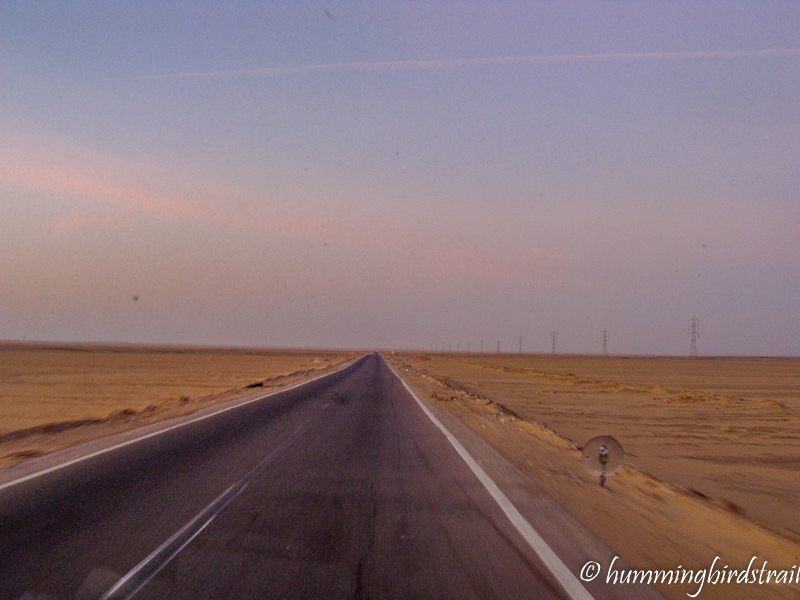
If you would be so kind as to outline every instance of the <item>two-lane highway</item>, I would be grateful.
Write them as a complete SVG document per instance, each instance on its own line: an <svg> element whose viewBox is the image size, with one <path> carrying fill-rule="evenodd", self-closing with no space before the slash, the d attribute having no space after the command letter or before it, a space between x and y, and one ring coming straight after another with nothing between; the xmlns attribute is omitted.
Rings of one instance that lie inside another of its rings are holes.
<svg viewBox="0 0 800 600"><path fill-rule="evenodd" d="M97 598L105 591L110 597L161 598L570 598L486 489L377 353L342 371L305 385L186 425L0 490L0 598Z"/></svg>
<svg viewBox="0 0 800 600"><path fill-rule="evenodd" d="M141 598L370 598L550 598L559 596L546 578L541 576L520 542L512 539L495 522L504 520L495 503L410 398L382 361L373 356L319 409L323 414L309 425L282 458L264 470L214 522L174 560L169 571L142 592Z"/></svg>

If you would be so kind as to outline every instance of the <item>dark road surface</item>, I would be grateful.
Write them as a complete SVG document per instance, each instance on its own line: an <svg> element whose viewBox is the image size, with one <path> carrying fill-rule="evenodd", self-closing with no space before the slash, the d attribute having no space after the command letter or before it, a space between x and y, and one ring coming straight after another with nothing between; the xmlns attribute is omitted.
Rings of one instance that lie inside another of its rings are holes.
<svg viewBox="0 0 800 600"><path fill-rule="evenodd" d="M158 548L233 485L240 483L196 537L173 543L173 560L155 559L134 598L142 598L568 598L472 472L378 355L369 355L343 371L298 387L0 490L0 598L96 598Z"/></svg>

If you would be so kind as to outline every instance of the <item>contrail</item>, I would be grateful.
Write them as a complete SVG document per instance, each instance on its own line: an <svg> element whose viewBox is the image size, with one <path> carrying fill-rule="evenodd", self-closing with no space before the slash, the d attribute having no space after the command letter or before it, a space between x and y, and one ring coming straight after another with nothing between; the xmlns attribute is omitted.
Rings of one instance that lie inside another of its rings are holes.
<svg viewBox="0 0 800 600"><path fill-rule="evenodd" d="M173 79L259 77L271 77L344 71L370 72L385 71L449 69L486 66L543 65L569 63L602 62L651 59L728 58L751 57L800 57L800 49L794 48L782 49L687 51L661 52L619 53L577 54L527 56L492 57L474 58L396 61L336 63L294 66L188 72L168 74L141 76L146 79Z"/></svg>

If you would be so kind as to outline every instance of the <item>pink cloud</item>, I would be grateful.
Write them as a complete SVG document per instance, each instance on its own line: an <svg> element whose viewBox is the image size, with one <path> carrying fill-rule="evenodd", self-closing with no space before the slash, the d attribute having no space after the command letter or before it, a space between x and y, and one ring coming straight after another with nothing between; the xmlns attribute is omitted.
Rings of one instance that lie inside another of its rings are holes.
<svg viewBox="0 0 800 600"><path fill-rule="evenodd" d="M168 196L149 193L126 187L78 178L60 178L54 182L55 191L66 191L96 198L122 202L135 209L169 215L184 216L206 221L213 221L218 220L218 216L212 211L206 208Z"/></svg>
<svg viewBox="0 0 800 600"><path fill-rule="evenodd" d="M103 218L92 216L77 216L71 219L53 223L46 228L50 232L65 231L69 231L83 229L116 229L127 228L131 226L130 221L111 218Z"/></svg>
<svg viewBox="0 0 800 600"><path fill-rule="evenodd" d="M65 174L66 168L45 167L33 160L23 160L21 152L0 148L0 183L34 191L55 194L70 199L86 199L114 206L146 218L159 217L170 217L226 225L245 230L256 230L264 233L298 239L334 241L345 243L356 241L363 237L358 227L349 225L324 222L312 214L305 214L295 218L283 217L273 214L267 216L233 210L214 210L183 198L155 193L79 175ZM113 221L94 217L87 217L83 212L75 218L48 225L45 229L65 231L88 227L111 226ZM219 186L203 185L203 189L215 189ZM234 194L234 190L225 190L226 197ZM82 165L68 170L88 169ZM119 225L119 219L113 222Z"/></svg>
<svg viewBox="0 0 800 600"><path fill-rule="evenodd" d="M519 281L524 278L535 277L537 281L561 282L564 277L564 266L572 260L567 257L557 257L551 253L533 248L528 248L519 253L509 256L496 253L482 255L445 251L426 258L418 254L413 259L434 268L437 273L483 281Z"/></svg>
<svg viewBox="0 0 800 600"><path fill-rule="evenodd" d="M67 200L89 200L121 208L124 212L111 218L87 213L84 204L75 216L45 225L45 230L52 232L71 232L88 229L132 227L133 219L157 219L162 222L165 216L180 220L190 220L228 226L235 230L255 232L287 239L330 244L359 251L378 252L398 268L442 276L451 276L490 281L517 279L521 273L535 272L538 277L555 277L559 270L558 265L570 260L570 257L526 246L512 258L502 257L500 251L474 255L445 248L441 245L431 247L427 234L412 228L401 228L388 216L383 220L366 220L355 215L346 215L334 221L324 218L299 204L290 208L291 213L282 215L280 209L262 213L246 212L233 208L214 210L184 198L156 193L89 177L74 172L92 170L109 172L107 165L101 160L68 168L43 166L42 162L58 165L61 158L35 160L15 150L0 150L0 182L25 189L58 195ZM224 190L223 197L236 197L236 190ZM241 197L253 197L251 191ZM204 190L216 187L202 185Z"/></svg>
<svg viewBox="0 0 800 600"><path fill-rule="evenodd" d="M83 197L123 206L128 209L164 215L184 216L206 221L214 221L219 219L213 211L201 206L165 195L161 195L78 176L69 176L50 169L5 159L0 161L0 182L36 191Z"/></svg>

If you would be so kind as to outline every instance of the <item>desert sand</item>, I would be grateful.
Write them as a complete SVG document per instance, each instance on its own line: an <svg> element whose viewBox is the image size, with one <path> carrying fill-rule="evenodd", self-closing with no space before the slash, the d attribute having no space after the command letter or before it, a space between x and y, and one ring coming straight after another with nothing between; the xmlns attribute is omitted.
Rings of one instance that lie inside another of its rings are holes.
<svg viewBox="0 0 800 600"><path fill-rule="evenodd" d="M268 390L325 372L355 358L358 353L326 351L235 350L192 348L80 346L6 344L0 347L0 467L7 466L72 445L153 422L193 412L214 403L225 402L262 389Z"/></svg>
<svg viewBox="0 0 800 600"><path fill-rule="evenodd" d="M716 557L731 568L745 569L752 557L774 569L791 569L800 563L800 509L796 500L800 482L800 360L772 358L676 358L390 353L385 355L420 395L453 414L495 446L634 567L642 569L707 569ZM78 443L284 385L342 366L360 354L349 352L233 350L5 344L0 349L0 466L7 466ZM603 489L581 464L581 445L600 434L616 436L627 452L625 464ZM799 585L706 585L698 598L800 598ZM697 585L657 585L668 598L686 598Z"/></svg>
<svg viewBox="0 0 800 600"><path fill-rule="evenodd" d="M643 569L708 568L716 556L731 568L745 569L754 555L759 569L765 559L771 569L791 569L800 564L800 505L797 501L800 481L800 360L775 358L707 358L593 357L537 355L393 354L388 356L412 386L439 407L450 411L505 454L634 567ZM627 454L625 464L604 489L582 466L580 447L595 435L612 435L621 442ZM705 585L699 598L800 598L800 585ZM659 585L660 591L670 598L684 598L697 591L697 585Z"/></svg>

